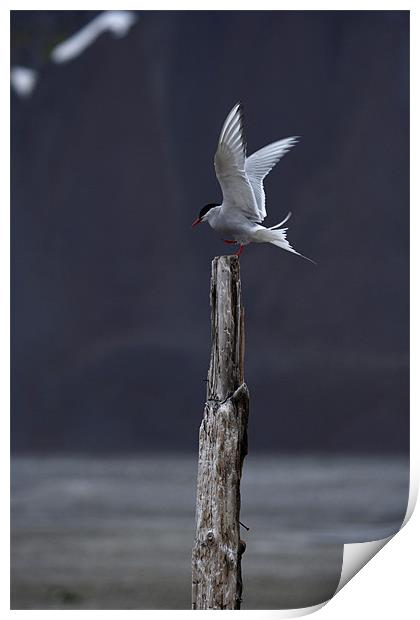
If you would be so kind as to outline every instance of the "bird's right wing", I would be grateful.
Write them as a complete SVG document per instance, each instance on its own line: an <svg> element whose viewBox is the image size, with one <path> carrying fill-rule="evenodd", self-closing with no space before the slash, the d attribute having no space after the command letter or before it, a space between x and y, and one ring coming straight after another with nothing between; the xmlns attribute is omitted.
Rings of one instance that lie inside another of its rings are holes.
<svg viewBox="0 0 420 620"><path fill-rule="evenodd" d="M265 194L263 184L263 180L280 159L297 143L298 137L294 136L273 143L266 146L254 153L245 160L245 170L252 187L259 212L262 221L267 216L265 205Z"/></svg>
<svg viewBox="0 0 420 620"><path fill-rule="evenodd" d="M228 115L223 125L220 135L217 149L214 160L216 174L223 193L223 209L239 210L248 218L253 221L260 221L260 217L252 186L245 170L246 152L246 146L244 138L242 103L237 103Z"/></svg>

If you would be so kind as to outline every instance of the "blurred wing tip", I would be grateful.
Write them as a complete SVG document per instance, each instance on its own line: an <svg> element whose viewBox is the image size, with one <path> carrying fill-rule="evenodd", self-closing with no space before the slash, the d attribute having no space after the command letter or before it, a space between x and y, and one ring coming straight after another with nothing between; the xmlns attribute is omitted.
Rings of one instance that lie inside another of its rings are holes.
<svg viewBox="0 0 420 620"><path fill-rule="evenodd" d="M244 119L243 106L241 101L238 101L230 111L225 120L219 138L219 146L225 142L228 144L237 141L239 136L241 144L241 149L245 156L246 152L246 142L244 132Z"/></svg>

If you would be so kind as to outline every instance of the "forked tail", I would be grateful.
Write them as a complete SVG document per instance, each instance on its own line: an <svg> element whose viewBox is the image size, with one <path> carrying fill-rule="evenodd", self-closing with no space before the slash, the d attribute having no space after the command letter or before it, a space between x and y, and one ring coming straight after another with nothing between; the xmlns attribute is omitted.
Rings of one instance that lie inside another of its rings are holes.
<svg viewBox="0 0 420 620"><path fill-rule="evenodd" d="M256 242L266 242L271 243L283 249L293 253L303 258L316 265L316 262L309 258L303 255L298 252L291 246L286 237L286 233L289 228L277 229L272 229L276 227L268 229L262 227L262 228L256 231L253 236L253 240Z"/></svg>

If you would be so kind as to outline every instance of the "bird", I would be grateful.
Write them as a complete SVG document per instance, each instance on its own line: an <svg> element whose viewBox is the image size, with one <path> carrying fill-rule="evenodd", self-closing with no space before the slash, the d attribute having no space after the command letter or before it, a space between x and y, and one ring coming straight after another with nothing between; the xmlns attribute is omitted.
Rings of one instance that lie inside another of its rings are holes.
<svg viewBox="0 0 420 620"><path fill-rule="evenodd" d="M315 264L312 260L296 251L290 244L286 237L287 228L282 227L291 217L290 211L280 223L267 228L261 224L266 217L266 201L263 183L266 176L283 156L298 142L299 136L293 136L271 143L247 157L244 127L244 115L242 102L237 102L227 116L221 130L214 159L215 172L223 194L222 204L212 203L205 205L192 225L194 227L201 223L206 222L221 235L224 243L240 245L236 255L241 256L245 246L252 242L257 243L270 243L304 258Z"/></svg>

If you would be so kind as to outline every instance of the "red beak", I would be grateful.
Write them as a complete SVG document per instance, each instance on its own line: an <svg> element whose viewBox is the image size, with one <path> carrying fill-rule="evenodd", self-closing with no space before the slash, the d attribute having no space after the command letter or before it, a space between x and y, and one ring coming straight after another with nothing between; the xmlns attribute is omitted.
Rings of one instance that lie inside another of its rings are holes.
<svg viewBox="0 0 420 620"><path fill-rule="evenodd" d="M194 227L201 223L201 221L202 221L200 217L198 218L193 222L192 227Z"/></svg>

